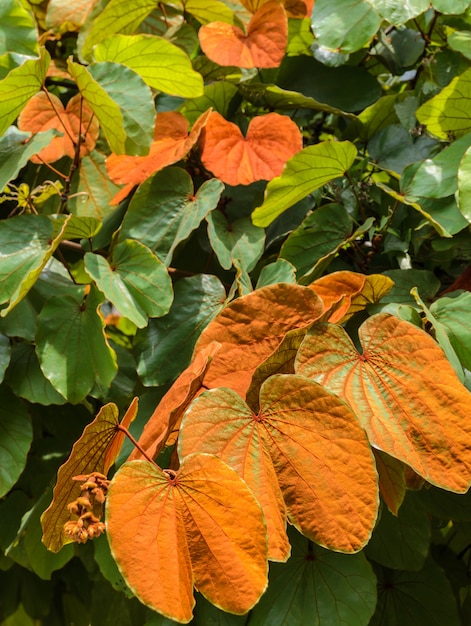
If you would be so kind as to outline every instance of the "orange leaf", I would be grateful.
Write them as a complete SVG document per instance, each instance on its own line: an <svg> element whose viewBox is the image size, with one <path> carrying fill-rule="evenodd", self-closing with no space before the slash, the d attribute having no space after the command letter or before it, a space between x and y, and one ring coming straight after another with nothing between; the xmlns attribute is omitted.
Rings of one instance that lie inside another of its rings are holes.
<svg viewBox="0 0 471 626"><path fill-rule="evenodd" d="M64 156L75 157L75 147L72 140L77 141L79 134L85 137L85 141L81 142L80 156L83 157L90 153L95 146L99 131L98 123L91 110L78 94L71 98L65 110L60 99L53 94L42 91L34 95L29 101L18 118L18 126L21 130L36 133L53 128L63 132L62 136L53 138L49 145L41 150L37 156L33 156L31 160L36 163L56 161ZM80 123L80 107L81 109L81 126Z"/></svg>
<svg viewBox="0 0 471 626"><path fill-rule="evenodd" d="M178 433L179 423L183 414L190 403L199 392L204 378L213 357L219 350L221 346L218 342L212 342L197 354L188 368L182 373L163 397L146 424L138 443L150 458L156 458L172 434ZM141 454L136 447L129 457L128 461L142 458ZM174 435L172 443L177 439Z"/></svg>
<svg viewBox="0 0 471 626"><path fill-rule="evenodd" d="M414 325L387 314L378 314L367 319L358 331L363 350L360 354L343 328L330 324L318 324L310 330L298 353L296 371L317 381L341 397L352 407L366 431L372 445L411 466L413 470L433 484L451 491L464 492L469 488L471 480L471 424L469 418L471 394L459 381L445 354L429 335Z"/></svg>
<svg viewBox="0 0 471 626"><path fill-rule="evenodd" d="M247 185L258 180L269 180L280 175L287 160L302 149L302 137L298 127L289 117L273 113L252 118L245 138L237 125L227 121L218 112L212 112L200 139L201 159L206 168L225 183L232 185Z"/></svg>
<svg viewBox="0 0 471 626"><path fill-rule="evenodd" d="M175 111L157 113L154 134L154 140L151 145L149 154L145 156L133 156L112 154L107 158L106 167L109 176L112 181L119 184L127 184L112 199L111 204L116 205L129 195L134 186L141 183L153 174L167 166L175 163L182 159L191 149L197 141L201 131L205 124L211 111L209 109L197 119L190 133L188 133L188 122L182 114Z"/></svg>
<svg viewBox="0 0 471 626"><path fill-rule="evenodd" d="M310 17L311 15L314 4L314 0L284 0L280 3L284 6L287 16L291 18L301 18ZM253 14L263 5L270 0L241 0L241 2L245 8Z"/></svg>
<svg viewBox="0 0 471 626"><path fill-rule="evenodd" d="M185 623L191 621L194 602L192 591L193 583L204 596L223 610L238 614L246 613L258 600L267 585L266 531L261 510L256 500L240 477L217 457L204 454L192 454L183 460L178 472L164 471L146 461L133 461L122 466L111 482L107 500L107 529L112 553L130 587L142 602L167 617Z"/></svg>
<svg viewBox="0 0 471 626"><path fill-rule="evenodd" d="M277 2L271 0L258 9L251 19L247 27L246 33L236 26L220 22L213 22L202 26L199 31L199 37L201 48L209 59L221 66L234 66L242 68L277 68L283 59L287 44L288 32L287 18L284 8Z"/></svg>
<svg viewBox="0 0 471 626"><path fill-rule="evenodd" d="M341 400L313 381L297 375L274 375L264 382L260 394L260 411L255 414L233 390L221 388L205 392L194 401L183 418L179 442L179 453L181 457L195 449L215 454L238 472L256 496L264 511L269 537L269 559L285 561L289 554L289 544L285 533L286 517L305 535L317 543L337 551L351 552L359 550L369 539L377 516L378 502L377 480L373 457L364 432L352 411Z"/></svg>
<svg viewBox="0 0 471 626"><path fill-rule="evenodd" d="M405 474L406 466L400 461L380 450L373 449L379 478L379 485L381 494L389 510L396 516L404 499L406 491L406 485Z"/></svg>
<svg viewBox="0 0 471 626"><path fill-rule="evenodd" d="M256 368L277 348L288 331L306 326L319 318L323 311L321 301L311 289L297 285L284 283L278 283L257 290L233 301L220 312L209 324L202 333L195 348L195 354L208 346L211 342L216 341L222 345L221 350L214 356L204 384L208 387L229 387L243 396L250 385L252 376Z"/></svg>
<svg viewBox="0 0 471 626"><path fill-rule="evenodd" d="M392 280L386 276L374 274L369 276L349 271L338 271L322 277L313 282L309 286L322 300L326 309L337 303L340 297L344 297L342 305L334 309L329 321L336 323L345 322L355 313L365 308L368 304L377 302L390 291L394 284Z"/></svg>
<svg viewBox="0 0 471 626"><path fill-rule="evenodd" d="M96 472L106 474L118 455L125 435L119 429L119 414L117 406L111 402L101 408L97 416L90 424L86 426L81 436L74 445L68 459L58 470L57 482L53 494L53 499L49 507L41 516L41 521L43 532L43 542L50 551L57 552L66 544L73 541L63 533L63 525L71 519L71 515L67 508L67 504L81 495L80 483L72 480L74 476ZM138 399L134 398L122 421L122 426L126 428L136 415Z"/></svg>

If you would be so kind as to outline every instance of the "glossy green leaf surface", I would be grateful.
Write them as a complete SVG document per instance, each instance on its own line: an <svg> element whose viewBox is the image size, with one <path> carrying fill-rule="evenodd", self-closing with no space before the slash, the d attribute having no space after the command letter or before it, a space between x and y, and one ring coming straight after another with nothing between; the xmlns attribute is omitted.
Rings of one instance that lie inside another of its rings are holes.
<svg viewBox="0 0 471 626"><path fill-rule="evenodd" d="M32 442L33 434L30 416L24 403L13 394L6 385L1 385L0 390L1 403L0 408L0 496L4 496L11 489L18 479L26 464L26 458Z"/></svg>
<svg viewBox="0 0 471 626"><path fill-rule="evenodd" d="M467 319L471 304L471 293L467 292L463 292L453 297L441 297L430 306L430 310L436 319L444 328L455 351L463 366L471 371L471 331Z"/></svg>
<svg viewBox="0 0 471 626"><path fill-rule="evenodd" d="M265 237L263 229L254 226L249 218L242 218L230 223L221 212L213 211L207 216L209 239L222 267L227 270L236 264L244 268L248 272L252 270L262 254L264 249Z"/></svg>
<svg viewBox="0 0 471 626"><path fill-rule="evenodd" d="M0 7L0 54L7 52L12 52L32 56L36 56L38 52L38 35L35 23L31 14L18 0L4 0Z"/></svg>
<svg viewBox="0 0 471 626"><path fill-rule="evenodd" d="M377 12L385 19L389 22L396 25L403 24L409 20L415 18L429 8L430 2L427 0L409 0L403 3L396 3L389 0L374 0L373 5Z"/></svg>

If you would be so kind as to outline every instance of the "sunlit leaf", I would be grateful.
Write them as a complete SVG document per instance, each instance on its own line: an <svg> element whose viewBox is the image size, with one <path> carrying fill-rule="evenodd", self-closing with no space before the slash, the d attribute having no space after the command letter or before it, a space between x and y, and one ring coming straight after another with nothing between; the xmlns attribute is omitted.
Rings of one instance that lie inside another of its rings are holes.
<svg viewBox="0 0 471 626"><path fill-rule="evenodd" d="M2 0L0 7L0 54L8 52L32 56L38 54L38 35L36 25L32 15L22 3L17 0Z"/></svg>
<svg viewBox="0 0 471 626"><path fill-rule="evenodd" d="M397 25L405 24L408 21L418 16L429 8L430 4L429 0L408 0L407 2L401 3L391 2L391 0L374 0L373 5L377 12L385 19L392 24Z"/></svg>
<svg viewBox="0 0 471 626"><path fill-rule="evenodd" d="M204 25L211 22L220 21L228 24L232 24L237 21L235 14L226 3L219 0L180 0L185 13L188 13L197 19L197 21Z"/></svg>
<svg viewBox="0 0 471 626"><path fill-rule="evenodd" d="M154 137L148 156L120 156L116 154L110 155L105 163L109 177L116 183L123 183L127 185L112 199L112 204L117 204L127 196L134 186L140 184L156 172L182 159L192 148L198 139L200 132L207 122L209 111L202 114L195 123L192 130L188 133L188 122L181 113L171 111L157 114L154 132Z"/></svg>
<svg viewBox="0 0 471 626"><path fill-rule="evenodd" d="M287 43L287 17L282 5L274 1L270 1L263 5L253 16L248 25L245 33L237 26L218 21L203 25L199 32L199 36L201 47L208 58L221 66L235 66L243 68L272 68L280 65L284 55Z"/></svg>
<svg viewBox="0 0 471 626"><path fill-rule="evenodd" d="M72 5L69 0L50 0L47 5L46 24L47 28L59 33L79 31L96 2L96 0L75 0Z"/></svg>
<svg viewBox="0 0 471 626"><path fill-rule="evenodd" d="M73 501L81 494L80 483L71 479L75 476L99 472L106 475L120 451L125 434L119 430L119 412L116 404L110 403L102 407L94 420L86 426L81 436L75 443L68 459L59 468L52 502L40 518L43 530L43 542L50 551L57 552L66 544L73 540L64 534L64 524L71 519L71 514L67 508L67 504ZM122 421L122 427L127 428L137 412L137 398L134 398Z"/></svg>
<svg viewBox="0 0 471 626"><path fill-rule="evenodd" d="M238 126L225 120L219 113L213 112L209 117L200 139L201 156L204 166L224 182L234 186L239 184L246 185L258 180L269 180L280 175L287 160L302 149L302 138L298 126L288 117L273 113L253 118L250 123L245 138L242 134Z"/></svg>
<svg viewBox="0 0 471 626"><path fill-rule="evenodd" d="M303 18L311 15L314 0L282 0L281 4L284 6L288 17L299 18ZM270 0L241 0L241 2L245 8L253 14L262 6Z"/></svg>
<svg viewBox="0 0 471 626"><path fill-rule="evenodd" d="M195 348L197 352L215 340L222 344L222 349L214 358L205 380L206 387L228 387L243 395L247 391L255 368L277 348L289 330L306 326L321 316L323 309L321 301L313 291L307 288L283 283L277 283L260 289L233 301L221 311L203 332Z"/></svg>
<svg viewBox="0 0 471 626"><path fill-rule="evenodd" d="M214 356L219 350L221 346L217 342L213 342L204 349L197 353L194 360L182 373L163 397L147 422L138 441L141 448L152 458L156 458L170 437L174 443L179 427L179 423L186 409L195 396L201 391L204 378ZM142 455L136 447L127 460L141 459Z"/></svg>
<svg viewBox="0 0 471 626"><path fill-rule="evenodd" d="M329 141L305 148L288 160L281 175L271 180L266 189L264 202L252 213L253 224L264 227L269 225L277 217L291 206L331 180L342 176L352 165L357 153L355 146L348 141L340 142Z"/></svg>
<svg viewBox="0 0 471 626"><path fill-rule="evenodd" d="M204 454L192 454L183 460L178 473L166 472L146 461L134 461L125 464L119 469L110 486L107 501L107 529L112 552L128 584L142 602L162 614L183 623L190 622L194 605L193 585L214 604L233 613L246 613L258 600L267 585L266 532L260 507L242 479L217 457Z"/></svg>
<svg viewBox="0 0 471 626"><path fill-rule="evenodd" d="M169 94L186 98L193 98L203 95L203 81L201 75L194 71L189 57L178 47L166 39L149 35L112 35L93 48L93 53L95 60L101 62L105 61L119 63L135 71L150 87Z"/></svg>
<svg viewBox="0 0 471 626"><path fill-rule="evenodd" d="M463 215L468 222L471 222L471 149L468 149L465 153L459 165L458 174L458 197L459 207Z"/></svg>
<svg viewBox="0 0 471 626"><path fill-rule="evenodd" d="M99 126L97 120L89 106L82 99L80 94L73 96L64 107L60 99L52 93L41 91L33 96L29 101L18 118L18 126L20 130L35 133L42 132L53 128L63 134L59 137L55 137L48 145L31 158L32 162L39 163L43 161L48 162L53 162L66 155L73 159L76 151L75 146L80 136L80 156L84 157L93 149L99 134Z"/></svg>
<svg viewBox="0 0 471 626"><path fill-rule="evenodd" d="M305 535L317 543L336 551L357 552L369 539L376 519L378 503L377 480L373 458L365 434L350 409L335 396L319 385L303 377L294 375L274 375L261 386L259 412L254 414L236 392L223 388L210 390L197 398L187 411L183 420L179 440L179 454L183 457L195 449L216 455L236 470L255 494L264 511L269 537L269 558L285 561L289 553L289 544L285 533L286 517Z"/></svg>
<svg viewBox="0 0 471 626"><path fill-rule="evenodd" d="M358 331L363 352L359 353L345 331L340 326L319 324L310 331L299 351L296 371L319 382L341 397L352 407L366 431L371 444L409 465L421 476L433 484L452 491L465 492L471 483L471 428L467 417L471 395L461 384L443 352L431 337L415 326L387 314L377 314L367 319Z"/></svg>
<svg viewBox="0 0 471 626"><path fill-rule="evenodd" d="M33 95L39 91L45 79L47 71L50 61L50 57L46 50L41 49L39 59L34 59L28 60L18 67L12 69L3 80L0 80L0 137L15 119Z"/></svg>
<svg viewBox="0 0 471 626"><path fill-rule="evenodd" d="M404 464L381 450L373 449L379 478L379 485L381 494L388 508L392 514L397 515L406 493L405 466Z"/></svg>
<svg viewBox="0 0 471 626"><path fill-rule="evenodd" d="M32 443L33 435L31 419L25 404L11 392L4 384L0 389L1 402L0 407L0 498L8 493L17 481L25 466L28 452Z"/></svg>
<svg viewBox="0 0 471 626"><path fill-rule="evenodd" d="M459 14L467 9L469 5L469 0L433 0L431 3L435 10L445 14Z"/></svg>

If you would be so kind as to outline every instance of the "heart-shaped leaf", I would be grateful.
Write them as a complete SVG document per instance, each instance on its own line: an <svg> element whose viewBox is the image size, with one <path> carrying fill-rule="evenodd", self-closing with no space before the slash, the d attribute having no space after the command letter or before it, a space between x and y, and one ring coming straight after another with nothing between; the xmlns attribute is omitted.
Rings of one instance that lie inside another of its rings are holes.
<svg viewBox="0 0 471 626"><path fill-rule="evenodd" d="M416 326L387 314L377 314L367 319L358 330L363 352L359 353L343 328L332 324L319 324L311 329L298 353L296 372L317 381L342 398L351 406L367 433L371 444L409 465L421 476L433 484L452 491L465 492L471 483L471 427L469 420L470 393L459 381L444 353L430 336Z"/></svg>
<svg viewBox="0 0 471 626"><path fill-rule="evenodd" d="M289 553L289 545L285 530L287 516L292 524L313 541L336 551L351 552L359 550L369 539L376 519L378 504L377 478L372 454L364 432L351 410L338 398L316 383L298 375L274 375L262 385L260 393L260 411L254 414L238 394L230 389L220 388L205 392L194 401L184 416L179 437L179 453L181 457L196 449L216 455L236 470L255 494L264 511L269 537L269 559L285 561Z"/></svg>
<svg viewBox="0 0 471 626"><path fill-rule="evenodd" d="M214 341L221 343L222 349L214 358L204 383L209 387L229 387L241 395L245 394L251 382L252 375L258 365L268 357L277 348L288 331L308 325L319 318L323 312L322 302L313 291L308 288L284 283L278 283L257 290L235 300L225 307L204 330L195 348L195 353Z"/></svg>
<svg viewBox="0 0 471 626"><path fill-rule="evenodd" d="M143 603L169 618L185 623L191 620L194 603L193 585L214 604L229 612L242 614L248 611L259 599L267 585L266 533L262 512L254 497L238 474L215 456L203 454L192 454L183 460L178 472L164 471L146 461L133 461L122 466L112 480L107 499L107 529L112 553L129 586Z"/></svg>
<svg viewBox="0 0 471 626"><path fill-rule="evenodd" d="M274 1L269 1L258 9L251 19L247 27L246 33L236 26L222 22L212 22L201 27L199 34L200 43L204 53L214 62L222 66L235 66L243 68L275 68L280 65L284 55L287 43L287 17L282 5Z"/></svg>
<svg viewBox="0 0 471 626"><path fill-rule="evenodd" d="M280 175L287 160L302 149L302 138L298 126L288 117L273 113L253 118L250 122L245 139L237 125L227 121L218 113L212 112L209 117L200 140L201 156L204 166L224 182L231 185L247 185L258 180L269 180Z"/></svg>
<svg viewBox="0 0 471 626"><path fill-rule="evenodd" d="M59 468L52 502L40 518L43 530L43 542L50 551L57 552L72 539L64 534L64 524L71 519L71 514L66 505L81 495L80 483L73 480L74 476L99 472L106 475L109 469L119 454L124 438L124 432L120 430L118 407L114 403L109 403L101 408L97 416L90 424L86 426L81 436L75 443L68 459ZM127 429L137 413L138 398L134 398L122 420L121 427Z"/></svg>

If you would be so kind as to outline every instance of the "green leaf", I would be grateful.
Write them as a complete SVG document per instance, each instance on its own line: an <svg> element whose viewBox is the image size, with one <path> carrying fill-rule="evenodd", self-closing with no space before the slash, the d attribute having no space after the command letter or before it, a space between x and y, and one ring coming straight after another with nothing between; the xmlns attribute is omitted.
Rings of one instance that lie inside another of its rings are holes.
<svg viewBox="0 0 471 626"><path fill-rule="evenodd" d="M370 155L382 168L399 173L409 164L429 157L437 146L437 142L433 139L425 135L413 139L410 134L406 129L399 125L389 125L376 133L368 143L368 151Z"/></svg>
<svg viewBox="0 0 471 626"><path fill-rule="evenodd" d="M106 534L103 534L93 541L94 547L94 558L102 574L109 582L116 591L121 591L129 598L133 597L132 593L129 589L124 579L119 571L116 563L111 554Z"/></svg>
<svg viewBox="0 0 471 626"><path fill-rule="evenodd" d="M222 309L225 299L225 289L217 277L210 275L199 275L182 279L176 283L174 290L174 301L169 313L165 317L150 321L147 328L137 333L134 346L138 371L144 386L156 386L173 381L190 362L194 346L201 332L218 312Z"/></svg>
<svg viewBox="0 0 471 626"><path fill-rule="evenodd" d="M38 318L36 340L37 344L36 348L42 371L58 391L72 403L77 403L84 399L97 381L107 387L117 372L116 356L109 346L104 333L104 323L97 311L103 300L101 294L92 286L89 294L85 295L85 288L76 288L70 294L53 296L45 304Z"/></svg>
<svg viewBox="0 0 471 626"><path fill-rule="evenodd" d="M143 244L137 241L127 239L114 248L110 261L97 254L85 253L85 270L96 283L98 287L123 315L129 319L141 329L148 324L148 317L160 317L169 311L173 298L172 283L165 266L152 251Z"/></svg>
<svg viewBox="0 0 471 626"><path fill-rule="evenodd" d="M231 24L233 24L238 21L234 13L225 3L218 0L180 0L185 13L188 13L197 19L202 24L216 21Z"/></svg>
<svg viewBox="0 0 471 626"><path fill-rule="evenodd" d="M81 65L73 62L69 59L67 63L69 73L76 82L80 92L96 116L112 151L117 154L124 154L127 136L124 126L124 119L119 105L114 101L103 87L93 78L88 69Z"/></svg>
<svg viewBox="0 0 471 626"><path fill-rule="evenodd" d="M461 626L461 621L458 616L456 599L449 581L443 570L429 557L421 571L417 572L396 570L375 566L374 568L378 581L378 601L375 613L368 626L397 626L401 624L414 624L414 626Z"/></svg>
<svg viewBox="0 0 471 626"><path fill-rule="evenodd" d="M447 334L452 345L461 363L466 369L471 370L471 329L467 320L468 318L471 305L471 292L464 292L454 297L443 297L438 299L430 306L430 310L437 322L441 324Z"/></svg>
<svg viewBox="0 0 471 626"><path fill-rule="evenodd" d="M35 282L49 259L57 247L62 237L61 231L54 237L52 222L47 216L19 215L6 220L0 221L0 248L2 252L2 262L0 266L0 281L2 288L0 295L0 304L7 304L6 308L2 309L0 315L5 316L26 294Z"/></svg>
<svg viewBox="0 0 471 626"><path fill-rule="evenodd" d="M191 125L197 120L199 116L210 108L219 113L225 118L228 114L230 105L233 98L238 91L236 86L229 82L223 80L204 85L204 94L199 97L186 100L180 108L179 111L187 118Z"/></svg>
<svg viewBox="0 0 471 626"><path fill-rule="evenodd" d="M471 131L471 111L468 105L471 94L471 68L456 77L439 93L426 102L417 110L416 115L419 122L427 127L428 132L442 139L446 139L450 136L459 137Z"/></svg>
<svg viewBox="0 0 471 626"><path fill-rule="evenodd" d="M471 33L468 31L455 31L448 36L448 43L451 49L459 52L468 59L471 59Z"/></svg>
<svg viewBox="0 0 471 626"><path fill-rule="evenodd" d="M253 225L249 217L238 219L230 224L222 212L214 211L207 216L209 241L222 267L227 270L236 265L249 273L263 254L265 239L264 230Z"/></svg>
<svg viewBox="0 0 471 626"><path fill-rule="evenodd" d="M31 157L51 142L52 138L60 134L54 129L50 129L44 132L40 132L33 136L29 133L20 131L14 126L10 126L0 140L0 190L2 190L9 181L15 179L20 171L28 162Z"/></svg>
<svg viewBox="0 0 471 626"><path fill-rule="evenodd" d="M397 25L403 24L419 15L428 9L430 5L429 0L408 0L407 2L401 3L391 2L391 0L374 0L372 3L376 11L385 19L392 24Z"/></svg>
<svg viewBox="0 0 471 626"><path fill-rule="evenodd" d="M148 86L168 94L185 98L194 98L203 95L203 80L200 74L194 71L190 60L186 53L174 44L163 38L150 35L113 35L100 43L93 49L93 54L96 61L122 64L137 73Z"/></svg>
<svg viewBox="0 0 471 626"><path fill-rule="evenodd" d="M458 197L459 207L463 215L468 222L471 222L471 147L465 153L459 164L458 175Z"/></svg>
<svg viewBox="0 0 471 626"><path fill-rule="evenodd" d="M4 496L16 483L26 464L27 455L33 438L33 434L30 415L22 401L15 397L8 387L2 385L0 389L0 497Z"/></svg>
<svg viewBox="0 0 471 626"><path fill-rule="evenodd" d="M469 6L469 0L432 0L432 5L435 10L441 13L448 14L459 14L466 10Z"/></svg>
<svg viewBox="0 0 471 626"><path fill-rule="evenodd" d="M368 0L316 0L312 15L312 26L316 39L321 46L344 53L353 52L367 45L377 32L381 23L381 18Z"/></svg>
<svg viewBox="0 0 471 626"><path fill-rule="evenodd" d="M365 553L369 559L389 568L417 571L422 568L429 551L429 547L431 536L431 527L429 515L418 504L414 493L408 491L396 517L387 508L383 507L380 520L375 529L371 539L365 549Z"/></svg>
<svg viewBox="0 0 471 626"><path fill-rule="evenodd" d="M33 95L39 91L45 79L50 60L50 56L45 49L41 49L39 59L34 59L28 60L18 67L12 69L3 80L0 81L0 137L16 118Z"/></svg>
<svg viewBox="0 0 471 626"><path fill-rule="evenodd" d="M27 10L19 0L2 0L0 7L0 54L7 52L13 52L19 54L36 56L38 52L38 35L35 23L30 11Z"/></svg>
<svg viewBox="0 0 471 626"><path fill-rule="evenodd" d="M261 271L257 283L256 288L258 289L262 287L282 282L296 284L296 268L289 262L282 258L279 258L274 262L264 266Z"/></svg>
<svg viewBox="0 0 471 626"><path fill-rule="evenodd" d="M4 317L0 317L0 332L10 337L17 337L25 339L33 343L35 335L37 313L28 297L26 297L15 306L14 311Z"/></svg>
<svg viewBox="0 0 471 626"><path fill-rule="evenodd" d="M458 170L461 161L466 152L471 145L471 133L468 133L448 146L436 156L431 159L426 159L419 167L415 164L406 167L402 174L401 181L401 191L412 199L421 197L432 198L443 198L454 194L458 189Z"/></svg>
<svg viewBox="0 0 471 626"><path fill-rule="evenodd" d="M331 180L342 176L353 164L357 151L354 145L347 141L341 142L327 141L303 149L287 162L281 175L273 179L268 183L263 204L256 208L252 215L253 224L264 227L269 225L274 219L291 206Z"/></svg>
<svg viewBox="0 0 471 626"><path fill-rule="evenodd" d="M98 15L94 16L90 29L79 36L78 43L79 54L84 61L89 61L91 57L93 46L116 33L132 34L141 22L154 10L156 6L155 0L134 0L130 6L129 0L111 0Z"/></svg>
<svg viewBox="0 0 471 626"><path fill-rule="evenodd" d="M113 212L114 207L110 206L110 201L119 190L119 186L114 184L108 177L105 166L105 156L100 152L95 150L81 160L79 170L79 175L72 179L71 192L68 203L68 209L74 215L82 217L93 217L102 220Z"/></svg>
<svg viewBox="0 0 471 626"><path fill-rule="evenodd" d="M201 595L197 595L196 606L194 612L194 618L192 622L192 626L245 626L247 623L247 616L234 615L223 611L212 604ZM160 622L145 624L145 626L173 626L174 622L166 622Z"/></svg>
<svg viewBox="0 0 471 626"><path fill-rule="evenodd" d="M32 344L23 342L14 344L12 351L11 362L7 372L6 380L16 395L33 403L37 403L43 405L57 405L64 404L66 400L52 385L40 369L38 357Z"/></svg>
<svg viewBox="0 0 471 626"><path fill-rule="evenodd" d="M0 333L0 383L2 382L5 372L10 362L10 357L11 351L9 338L5 334Z"/></svg>
<svg viewBox="0 0 471 626"><path fill-rule="evenodd" d="M131 201L120 231L120 239L131 238L137 239L149 247L169 266L173 253L178 244L186 239L199 225L209 212L216 207L224 186L217 178L204 182L195 194L192 179L185 170L175 167L169 167L157 173L141 184Z"/></svg>
<svg viewBox="0 0 471 626"><path fill-rule="evenodd" d="M371 567L363 553L346 555L327 550L314 544L300 534L290 526L288 532L292 546L291 556L286 564L271 563L268 589L251 613L250 626L297 626L302 623L311 626L367 626L375 608L376 602L376 580Z"/></svg>
<svg viewBox="0 0 471 626"><path fill-rule="evenodd" d="M411 269L407 270L395 269L397 270L388 270L382 273L393 280L394 284L390 292L385 295L381 298L381 303L374 305L374 312L380 311L383 304L396 303L410 305L417 307L416 300L411 294L411 288L416 287L422 299L426 301L431 301L437 293L440 288L440 281L432 271Z"/></svg>
<svg viewBox="0 0 471 626"><path fill-rule="evenodd" d="M119 107L123 120L123 126L126 133L125 150L126 154L144 156L148 154L153 138L155 119L155 109L151 90L137 73L123 65L116 63L104 62L90 65L87 70L96 82Z"/></svg>

